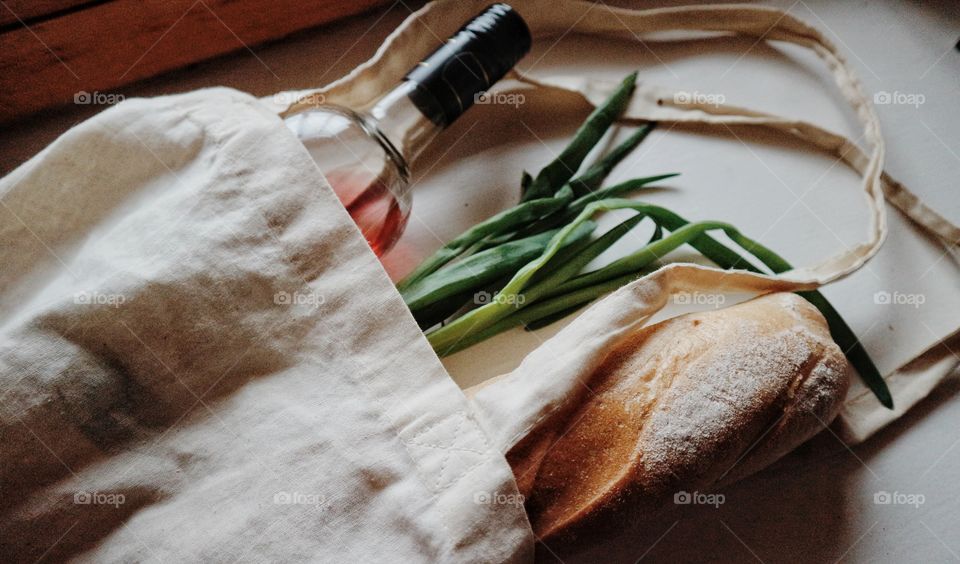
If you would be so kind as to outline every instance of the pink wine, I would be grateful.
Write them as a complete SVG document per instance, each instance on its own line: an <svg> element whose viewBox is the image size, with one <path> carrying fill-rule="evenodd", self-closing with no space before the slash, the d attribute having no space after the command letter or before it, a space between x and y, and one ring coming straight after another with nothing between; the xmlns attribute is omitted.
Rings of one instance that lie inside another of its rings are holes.
<svg viewBox="0 0 960 564"><path fill-rule="evenodd" d="M470 21L438 49L407 73L403 81L384 95L367 110L353 109L327 104L319 104L285 117L285 123L302 141L374 251L380 256L388 252L403 232L411 209L409 165L435 137L473 104L475 100L501 78L530 50L531 38L529 30L520 15L506 4L494 4Z"/></svg>

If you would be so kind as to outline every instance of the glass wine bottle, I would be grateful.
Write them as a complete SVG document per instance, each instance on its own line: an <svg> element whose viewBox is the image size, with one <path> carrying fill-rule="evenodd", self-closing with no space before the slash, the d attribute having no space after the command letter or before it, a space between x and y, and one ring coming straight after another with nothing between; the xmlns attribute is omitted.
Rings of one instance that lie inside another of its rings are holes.
<svg viewBox="0 0 960 564"><path fill-rule="evenodd" d="M333 105L316 105L286 117L284 122L301 140L375 252L381 256L392 247L405 228L412 204L409 186L409 165L435 137L473 104L475 100L501 78L530 50L531 38L529 30L520 15L506 4L494 4L470 21L438 49L407 73L403 81L384 95L371 108L362 111Z"/></svg>

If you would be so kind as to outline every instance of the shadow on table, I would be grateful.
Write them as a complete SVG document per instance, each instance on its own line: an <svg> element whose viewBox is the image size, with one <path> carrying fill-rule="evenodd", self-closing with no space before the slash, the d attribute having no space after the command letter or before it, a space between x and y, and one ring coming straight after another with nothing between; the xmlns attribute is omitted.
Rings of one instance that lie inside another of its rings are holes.
<svg viewBox="0 0 960 564"><path fill-rule="evenodd" d="M765 563L834 562L841 560L870 530L858 518L859 508L872 503L873 489L882 490L869 467L873 458L890 444L897 441L915 424L955 399L960 389L960 379L950 379L917 406L866 443L850 450L829 431L825 431L768 469L722 491L724 502L720 507L687 505L679 516L672 516L642 530L627 529L592 549L563 561L569 564L583 562L740 562L761 561ZM556 561L546 550L544 562Z"/></svg>

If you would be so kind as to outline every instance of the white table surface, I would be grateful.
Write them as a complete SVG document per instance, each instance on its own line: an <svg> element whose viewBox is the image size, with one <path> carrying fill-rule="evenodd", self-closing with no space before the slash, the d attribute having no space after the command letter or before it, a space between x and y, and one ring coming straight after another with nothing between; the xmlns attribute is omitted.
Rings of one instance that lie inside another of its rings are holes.
<svg viewBox="0 0 960 564"><path fill-rule="evenodd" d="M960 403L954 401L960 386L955 379L944 384L916 408L863 445L849 448L826 431L773 467L723 492L727 501L719 508L694 507L679 520L664 521L660 530L638 535L629 531L580 559L584 561L621 561L904 562L947 562L960 560L960 447ZM960 168L960 53L953 47L960 36L960 7L954 2L786 0L772 3L822 28L841 47L869 91L922 96L922 105L877 105L888 143L887 169L955 223L960 223L958 184ZM614 174L619 178L679 170L684 173L665 197L686 216L730 220L749 233L761 233L773 248L790 247L794 262L810 264L839 241L849 246L862 238L864 224L853 174L818 156L797 157L796 148L769 139L736 139L660 130ZM639 66L642 80L689 91L724 94L727 102L805 118L856 137L857 132L819 65L799 51L738 40L709 40L686 45L673 42L648 42L642 47L571 37L539 46L519 67L540 74L589 71L613 79ZM517 121L492 123L490 109L478 107L463 117L418 164L415 173L415 217L387 266L395 275L473 222L514 203L520 169L536 170L558 150L583 116L538 105L533 99ZM118 91L127 96L156 95L225 84L260 95L325 84L368 58L382 40L410 11L399 3L337 25L297 34L289 38L179 71ZM0 172L7 173L71 126L103 108L71 105L4 127L0 142ZM516 332L446 360L451 375L465 386L514 367L524 353L557 329L551 328L535 334ZM887 288L906 269L942 276L960 275L951 260L902 248L901 253L827 292L835 300L855 300L869 288ZM911 341L912 336L872 331L866 341L880 364L892 367ZM752 202L780 198L800 189L802 205L789 207L776 221L750 214ZM924 496L920 506L874 504L874 494L885 491ZM953 320L960 283L955 283L956 295L928 296ZM880 325L912 330L908 312ZM813 219L823 214L842 219L824 232ZM855 318L850 322L861 332L871 320ZM637 2L624 5L650 7L663 3Z"/></svg>

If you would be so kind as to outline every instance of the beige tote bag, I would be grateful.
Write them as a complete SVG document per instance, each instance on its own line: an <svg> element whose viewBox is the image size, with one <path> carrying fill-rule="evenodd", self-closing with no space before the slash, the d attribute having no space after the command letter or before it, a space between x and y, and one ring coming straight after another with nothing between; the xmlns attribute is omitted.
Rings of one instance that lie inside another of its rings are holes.
<svg viewBox="0 0 960 564"><path fill-rule="evenodd" d="M604 343L641 324L678 289L723 287L760 292L813 288L852 273L876 253L885 236L884 197L950 245L960 239L956 229L883 174L883 140L874 114L840 56L817 31L775 9L711 7L616 13L635 33L671 29L713 29L794 42L819 53L863 122L867 150L810 124L727 107L711 108L656 103L670 96L645 84L638 88L626 118L760 124L800 138L818 149L842 155L861 174L872 225L861 246L781 277L726 273L704 267L675 265L623 289L597 304L555 338L560 344L602 328L590 345L573 347L564 367L548 380L528 367L550 359L543 349L474 403L468 402L440 365L386 275L309 157L277 116L310 103L311 94L289 109L224 88L147 100L128 100L65 133L55 143L0 181L0 313L0 484L0 554L5 560L342 561L515 561L531 559L534 541L504 453L559 403L602 355ZM487 4L449 1L427 5L396 30L372 60L319 92L330 102L363 107L436 45L436 37L418 30L424 24L443 37ZM627 38L626 30L579 2L516 2L538 38L567 30ZM905 368L888 377L901 410L923 396L949 367L942 362ZM605 82L518 77L518 88L541 88L598 102L610 88ZM893 417L865 402L850 396L844 421L862 438Z"/></svg>
<svg viewBox="0 0 960 564"><path fill-rule="evenodd" d="M533 541L522 505L488 503L517 496L509 465L480 429L462 393L444 371L388 277L305 150L276 114L248 95L224 88L147 100L128 100L71 130L0 182L0 305L3 322L0 343L0 560L7 562L61 561L67 558L99 562L374 561L388 556L399 561L509 561L529 558Z"/></svg>

